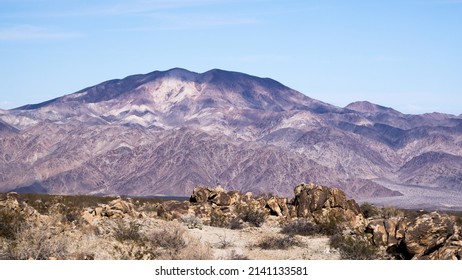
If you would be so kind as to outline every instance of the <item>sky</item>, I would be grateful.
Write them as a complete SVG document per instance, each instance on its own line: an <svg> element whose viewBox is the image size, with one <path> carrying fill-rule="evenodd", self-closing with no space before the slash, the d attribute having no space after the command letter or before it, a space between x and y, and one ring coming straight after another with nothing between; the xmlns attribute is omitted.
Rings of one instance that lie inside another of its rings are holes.
<svg viewBox="0 0 462 280"><path fill-rule="evenodd" d="M0 108L7 109L44 101L80 90L107 80L178 67L201 73L214 68L242 72L252 75L272 78L310 97L342 107L352 102L365 100L412 114L440 112L458 115L462 113L462 0L323 0L286 0L282 1L258 0L109 0L89 1L67 0L0 0Z"/></svg>

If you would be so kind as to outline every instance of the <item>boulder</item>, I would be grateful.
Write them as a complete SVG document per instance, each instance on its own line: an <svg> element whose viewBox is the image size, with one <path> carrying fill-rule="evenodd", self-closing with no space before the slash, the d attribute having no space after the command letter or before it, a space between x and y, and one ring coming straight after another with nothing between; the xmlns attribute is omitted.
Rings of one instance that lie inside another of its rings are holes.
<svg viewBox="0 0 462 280"><path fill-rule="evenodd" d="M372 241L374 245L379 246L391 247L392 246L398 246L403 238L405 233L406 227L406 223L404 218L398 217L393 217L386 219L375 219L369 222L366 228L366 232L372 234Z"/></svg>
<svg viewBox="0 0 462 280"><path fill-rule="evenodd" d="M267 200L267 204L266 205L270 210L271 211L270 213L277 216L283 216L282 211L279 205L278 200L277 198L273 197L271 197L271 198Z"/></svg>
<svg viewBox="0 0 462 280"><path fill-rule="evenodd" d="M363 226L363 221L364 219L360 211L359 205L353 200L347 200L344 192L339 189L331 189L327 187L313 184L301 184L295 187L294 192L295 196L293 202L295 209L296 217L312 219L317 223L330 223L335 222L349 228L357 228ZM289 214L289 209L286 210Z"/></svg>
<svg viewBox="0 0 462 280"><path fill-rule="evenodd" d="M231 197L228 193L224 192L216 192L214 191L210 196L209 198L210 202L211 202L218 206L230 206L232 201Z"/></svg>
<svg viewBox="0 0 462 280"><path fill-rule="evenodd" d="M408 252L414 259L418 259L426 255L431 255L435 256L434 252L442 248L449 239L455 232L454 229L455 223L448 215L435 212L431 212L433 213L421 215L408 225L405 234L405 245Z"/></svg>
<svg viewBox="0 0 462 280"><path fill-rule="evenodd" d="M210 189L202 187L196 187L195 189L194 187L193 193L190 199L190 202L197 203L203 203L208 201L211 191Z"/></svg>
<svg viewBox="0 0 462 280"><path fill-rule="evenodd" d="M170 220L176 219L189 214L190 207L190 203L187 201L166 201L161 204L157 210L157 215L165 219Z"/></svg>

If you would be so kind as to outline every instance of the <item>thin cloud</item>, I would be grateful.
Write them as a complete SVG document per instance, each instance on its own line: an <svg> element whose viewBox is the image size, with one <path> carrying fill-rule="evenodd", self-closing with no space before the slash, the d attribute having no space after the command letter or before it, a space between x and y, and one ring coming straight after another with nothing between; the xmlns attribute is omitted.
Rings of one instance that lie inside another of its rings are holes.
<svg viewBox="0 0 462 280"><path fill-rule="evenodd" d="M187 15L183 14L182 16L161 14L163 15L152 16L156 20L150 25L129 27L123 28L115 28L107 30L113 32L143 32L160 31L179 30L202 29L229 26L248 25L260 23L259 21L253 18L241 17L216 16L198 15Z"/></svg>
<svg viewBox="0 0 462 280"><path fill-rule="evenodd" d="M12 26L0 28L0 41L28 41L32 40L53 39L55 40L72 38L84 36L79 32L68 32L50 29L32 25L16 25Z"/></svg>
<svg viewBox="0 0 462 280"><path fill-rule="evenodd" d="M54 4L50 8L45 10L35 9L32 11L24 11L9 13L3 15L10 18L14 17L53 18L86 17L96 17L131 16L141 16L168 10L174 10L194 7L207 6L215 6L227 2L231 2L228 0L145 0L123 1L114 1L108 2L104 1L98 2L91 2L77 9L66 3L46 0L42 2Z"/></svg>

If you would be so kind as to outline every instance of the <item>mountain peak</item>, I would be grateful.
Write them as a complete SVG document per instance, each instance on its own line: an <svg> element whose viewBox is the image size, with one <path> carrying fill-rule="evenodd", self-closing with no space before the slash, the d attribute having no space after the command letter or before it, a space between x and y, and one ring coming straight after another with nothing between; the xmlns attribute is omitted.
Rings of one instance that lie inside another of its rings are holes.
<svg viewBox="0 0 462 280"><path fill-rule="evenodd" d="M399 112L391 108L375 104L368 101L357 101L347 105L345 108L348 109L363 113L377 113L382 112L395 113L399 113Z"/></svg>

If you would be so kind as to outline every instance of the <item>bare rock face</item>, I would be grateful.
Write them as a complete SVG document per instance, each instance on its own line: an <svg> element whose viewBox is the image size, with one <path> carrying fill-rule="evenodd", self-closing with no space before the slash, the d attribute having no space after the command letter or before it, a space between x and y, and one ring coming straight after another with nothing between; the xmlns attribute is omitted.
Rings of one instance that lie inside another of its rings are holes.
<svg viewBox="0 0 462 280"><path fill-rule="evenodd" d="M285 217L289 216L289 210L287 204L287 198L270 197L266 202L266 206L270 209L271 213L277 216L280 216Z"/></svg>
<svg viewBox="0 0 462 280"><path fill-rule="evenodd" d="M140 217L144 215L136 211L134 205L129 201L121 199L123 198L118 198L111 201L107 204L101 204L94 208L90 208L83 210L81 214L82 218L86 220L90 224L94 223L96 219L97 220L103 218L123 218L128 216L131 217Z"/></svg>
<svg viewBox="0 0 462 280"><path fill-rule="evenodd" d="M366 232L371 233L372 235L372 241L374 245L379 246L384 246L388 248L395 246L401 242L404 237L405 232L406 228L406 222L404 218L398 217L392 217L388 219L377 219L370 221L366 227Z"/></svg>
<svg viewBox="0 0 462 280"><path fill-rule="evenodd" d="M270 215L285 219L298 218L308 219L316 223L334 223L347 228L360 228L364 227L364 219L357 204L354 200L348 200L343 191L313 184L300 184L294 188L295 197L289 202L286 197L266 196L253 197L252 193L243 194L235 191L226 192L223 188L219 187L214 188L200 187L195 188L190 199L190 212L201 219L205 223L216 221L220 224L224 224L228 223L232 220L247 215L249 211L258 216L258 213Z"/></svg>
<svg viewBox="0 0 462 280"><path fill-rule="evenodd" d="M188 201L164 201L157 210L157 215L165 219L170 220L184 216L189 214L190 204Z"/></svg>
<svg viewBox="0 0 462 280"><path fill-rule="evenodd" d="M446 214L440 214L436 212L421 215L411 221L407 218L401 217L393 217L385 219L377 219L370 221L366 228L366 233L370 234L370 239L375 246L382 248L395 257L401 259L421 259L444 260L460 260L462 256L462 246L461 229L457 226L452 218Z"/></svg>
<svg viewBox="0 0 462 280"><path fill-rule="evenodd" d="M421 258L425 255L429 255L441 248L446 246L451 237L454 233L454 222L448 215L432 212L432 213L419 216L415 221L408 225L405 235L405 246L409 253L415 258Z"/></svg>
<svg viewBox="0 0 462 280"><path fill-rule="evenodd" d="M347 200L344 192L338 189L333 189L323 186L312 184L299 184L294 190L295 196L293 203L297 217L308 218L314 219L315 222L322 223L333 221L340 222L354 228L363 225L363 218L358 205L354 200Z"/></svg>

